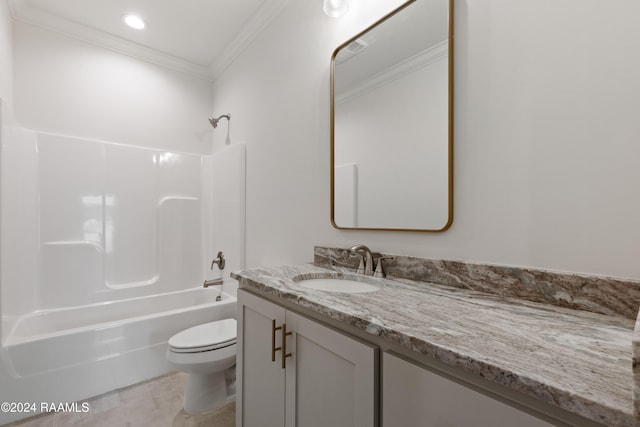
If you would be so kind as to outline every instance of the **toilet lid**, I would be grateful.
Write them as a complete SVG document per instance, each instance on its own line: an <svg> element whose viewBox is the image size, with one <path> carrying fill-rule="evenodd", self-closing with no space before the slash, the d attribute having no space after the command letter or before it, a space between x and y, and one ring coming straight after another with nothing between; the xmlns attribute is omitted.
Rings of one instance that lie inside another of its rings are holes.
<svg viewBox="0 0 640 427"><path fill-rule="evenodd" d="M236 342L236 336L237 332L235 319L225 319L219 321L211 322L193 327L180 332L170 338L168 343L172 350L176 352L196 352L212 350L232 345Z"/></svg>

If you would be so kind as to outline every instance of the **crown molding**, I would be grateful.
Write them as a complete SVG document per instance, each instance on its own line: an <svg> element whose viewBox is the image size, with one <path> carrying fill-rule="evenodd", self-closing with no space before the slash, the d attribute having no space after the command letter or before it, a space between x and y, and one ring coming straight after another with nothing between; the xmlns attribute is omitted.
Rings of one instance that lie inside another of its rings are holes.
<svg viewBox="0 0 640 427"><path fill-rule="evenodd" d="M266 0L245 25L238 34L224 50L218 59L214 59L213 63L209 67L210 75L214 81L249 45L282 11L290 0Z"/></svg>
<svg viewBox="0 0 640 427"><path fill-rule="evenodd" d="M123 54L195 77L209 81L215 80L231 63L284 8L289 0L266 0L243 27L238 34L220 56L210 66L204 66L142 45L52 14L30 6L19 0L9 0L9 6L13 19L52 31Z"/></svg>
<svg viewBox="0 0 640 427"><path fill-rule="evenodd" d="M340 104L365 93L387 84L406 75L431 64L443 58L446 58L448 54L448 42L445 40L401 62L396 64L377 74L339 95L335 99L336 104Z"/></svg>

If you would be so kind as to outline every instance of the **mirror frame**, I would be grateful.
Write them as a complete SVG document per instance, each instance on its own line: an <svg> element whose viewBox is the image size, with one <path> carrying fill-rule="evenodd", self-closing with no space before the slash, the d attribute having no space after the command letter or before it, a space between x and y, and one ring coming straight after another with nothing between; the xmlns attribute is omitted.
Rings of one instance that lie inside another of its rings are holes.
<svg viewBox="0 0 640 427"><path fill-rule="evenodd" d="M364 230L387 231L422 232L443 232L450 228L453 222L453 133L454 129L453 122L454 101L453 92L453 66L454 46L453 42L454 26L454 0L448 0L449 5L448 24L448 140L448 220L442 228L438 229L387 228L359 227L343 227L336 224L335 219L335 92L334 88L335 78L335 58L340 50L417 1L418 0L408 0L408 1L337 47L332 54L330 67L330 167L331 224L334 228L342 230Z"/></svg>

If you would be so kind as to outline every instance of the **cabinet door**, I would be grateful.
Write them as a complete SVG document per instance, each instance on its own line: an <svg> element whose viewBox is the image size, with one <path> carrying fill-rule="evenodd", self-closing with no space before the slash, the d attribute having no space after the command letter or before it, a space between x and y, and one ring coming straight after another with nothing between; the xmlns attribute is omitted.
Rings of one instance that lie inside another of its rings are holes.
<svg viewBox="0 0 640 427"><path fill-rule="evenodd" d="M285 370L281 367L281 354L276 352L276 361L272 362L272 321L276 319L276 325L281 325L285 319L285 310L281 307L238 289L238 316L237 367L237 425L247 427L284 427ZM281 346L281 335L277 332L275 346Z"/></svg>
<svg viewBox="0 0 640 427"><path fill-rule="evenodd" d="M287 329L294 333L287 338L287 351L292 354L286 361L286 427L320 427L371 427L376 425L377 419L376 413L377 395L376 382L377 348L356 340L297 314L287 311L286 316Z"/></svg>
<svg viewBox="0 0 640 427"><path fill-rule="evenodd" d="M385 352L383 358L382 427L432 427L446 426L451 427L484 427L507 426L530 427L549 427L553 425L453 381Z"/></svg>

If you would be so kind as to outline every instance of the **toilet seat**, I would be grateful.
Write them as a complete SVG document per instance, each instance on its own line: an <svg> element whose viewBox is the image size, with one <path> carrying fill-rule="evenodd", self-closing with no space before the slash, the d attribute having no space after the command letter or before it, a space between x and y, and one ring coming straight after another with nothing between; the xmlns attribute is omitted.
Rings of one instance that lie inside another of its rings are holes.
<svg viewBox="0 0 640 427"><path fill-rule="evenodd" d="M170 338L168 342L170 351L177 353L196 353L216 350L236 344L237 327L237 323L235 319L225 319L196 326L185 330L176 334Z"/></svg>

